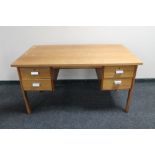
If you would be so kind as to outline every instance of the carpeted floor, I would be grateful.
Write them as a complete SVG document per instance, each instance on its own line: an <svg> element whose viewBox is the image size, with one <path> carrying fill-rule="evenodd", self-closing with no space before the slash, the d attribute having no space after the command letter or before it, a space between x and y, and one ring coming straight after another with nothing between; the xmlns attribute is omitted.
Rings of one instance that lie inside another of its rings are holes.
<svg viewBox="0 0 155 155"><path fill-rule="evenodd" d="M0 84L0 128L31 128L36 129L40 128L63 129L82 129L90 128L105 129L123 129L134 128L138 129L143 128L155 128L155 81L136 81L134 93L132 99L132 105L130 109L129 113L122 112L125 105L127 93L126 91L114 91L112 92L108 91L102 92L99 90L97 81L58 81L56 87L56 91L52 93L53 92L33 92L29 93L29 96L32 106L33 113L30 115L25 114L25 108L23 102L23 100L18 83L9 84Z"/></svg>

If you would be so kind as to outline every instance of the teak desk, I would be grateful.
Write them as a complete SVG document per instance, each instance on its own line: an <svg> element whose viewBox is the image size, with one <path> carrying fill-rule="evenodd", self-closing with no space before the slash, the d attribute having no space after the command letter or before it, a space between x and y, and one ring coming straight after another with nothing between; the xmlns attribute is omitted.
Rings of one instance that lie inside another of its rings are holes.
<svg viewBox="0 0 155 155"><path fill-rule="evenodd" d="M63 68L92 68L96 69L96 71L100 84L100 90L128 90L128 95L125 110L127 113L129 110L130 102L134 84L137 68L138 65L142 64L142 61L140 60L132 53L125 47L121 45L40 45L38 46L33 46L14 62L11 66L13 67L17 67L18 72L20 81L21 89L25 103L27 113L31 113L31 109L27 94L27 91L53 91L55 87L54 86L59 70Z"/></svg>

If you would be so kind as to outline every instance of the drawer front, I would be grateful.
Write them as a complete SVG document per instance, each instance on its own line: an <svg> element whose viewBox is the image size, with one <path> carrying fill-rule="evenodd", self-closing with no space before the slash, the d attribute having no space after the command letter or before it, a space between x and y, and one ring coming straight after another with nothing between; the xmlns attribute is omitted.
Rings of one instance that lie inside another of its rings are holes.
<svg viewBox="0 0 155 155"><path fill-rule="evenodd" d="M34 91L39 90L37 91L41 90L39 91L46 90L52 90L52 86L51 79L47 79L45 80L22 80L23 89L27 91L28 90L36 90Z"/></svg>
<svg viewBox="0 0 155 155"><path fill-rule="evenodd" d="M107 66L105 67L104 68L104 78L124 78L133 77L134 73L135 66Z"/></svg>
<svg viewBox="0 0 155 155"><path fill-rule="evenodd" d="M51 75L50 68L20 68L21 77L23 80L34 79L47 79L51 78Z"/></svg>
<svg viewBox="0 0 155 155"><path fill-rule="evenodd" d="M124 79L103 79L103 81L102 86L103 90L117 90L130 89L132 81L132 78L126 78Z"/></svg>

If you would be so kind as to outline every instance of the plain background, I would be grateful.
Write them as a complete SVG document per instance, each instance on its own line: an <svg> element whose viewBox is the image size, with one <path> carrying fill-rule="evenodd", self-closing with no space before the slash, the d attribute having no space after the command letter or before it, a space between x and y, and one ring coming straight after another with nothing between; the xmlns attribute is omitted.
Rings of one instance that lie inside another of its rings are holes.
<svg viewBox="0 0 155 155"><path fill-rule="evenodd" d="M17 73L15 68L11 68L10 65L13 61L21 55L29 48L33 45L42 44L113 44L111 43L118 44L122 44L129 48L132 52L136 54L144 63L144 65L139 67L137 75L137 78L155 78L154 60L155 56L155 26L145 26L39 26L41 27L35 26L24 26L26 27L18 26L12 26L8 27L4 26L0 28L0 71L1 77L0 75L0 80L17 80L18 78ZM59 75L59 79L95 79L96 77L95 71L93 69L85 70L84 69L76 70L61 70Z"/></svg>

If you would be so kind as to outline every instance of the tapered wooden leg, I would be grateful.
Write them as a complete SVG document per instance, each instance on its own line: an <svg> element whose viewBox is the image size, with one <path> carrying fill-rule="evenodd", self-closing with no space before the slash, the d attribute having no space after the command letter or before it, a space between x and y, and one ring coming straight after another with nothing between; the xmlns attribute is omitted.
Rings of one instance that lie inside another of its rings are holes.
<svg viewBox="0 0 155 155"><path fill-rule="evenodd" d="M29 115L32 111L31 110L30 104L28 98L27 93L28 92L24 91L22 83L22 78L21 77L20 70L21 69L17 68L18 73L20 82L21 89L24 100L24 102L26 109L26 110Z"/></svg>
<svg viewBox="0 0 155 155"><path fill-rule="evenodd" d="M135 66L134 76L133 77L131 87L128 92L127 100L125 108L125 112L128 112L131 104L131 98L133 93L133 89L135 81L136 72L137 70L137 66Z"/></svg>
<svg viewBox="0 0 155 155"><path fill-rule="evenodd" d="M125 112L128 112L131 104L131 97L133 92L133 88L128 91L128 95L125 109Z"/></svg>
<svg viewBox="0 0 155 155"><path fill-rule="evenodd" d="M31 107L28 99L27 92L22 90L22 92L23 96L26 109L26 110L28 114L31 114L32 110L31 112Z"/></svg>

